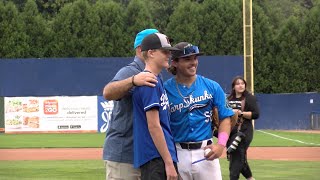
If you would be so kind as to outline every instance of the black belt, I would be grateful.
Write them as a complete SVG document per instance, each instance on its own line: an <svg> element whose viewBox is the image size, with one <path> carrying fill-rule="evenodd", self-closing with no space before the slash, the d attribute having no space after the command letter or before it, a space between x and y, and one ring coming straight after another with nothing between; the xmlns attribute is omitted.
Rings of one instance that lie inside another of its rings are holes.
<svg viewBox="0 0 320 180"><path fill-rule="evenodd" d="M179 143L182 149L186 149L191 150L200 149L202 145L202 142L198 142L200 143ZM207 141L207 145L209 145L213 143L211 142L213 141L209 140Z"/></svg>

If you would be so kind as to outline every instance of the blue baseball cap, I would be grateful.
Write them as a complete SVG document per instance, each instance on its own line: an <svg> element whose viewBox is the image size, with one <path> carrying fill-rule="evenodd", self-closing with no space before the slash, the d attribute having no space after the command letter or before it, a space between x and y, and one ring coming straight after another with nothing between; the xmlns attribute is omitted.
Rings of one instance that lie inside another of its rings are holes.
<svg viewBox="0 0 320 180"><path fill-rule="evenodd" d="M144 38L149 35L152 34L159 32L157 29L146 29L140 32L136 35L134 45L134 49L135 49L139 46L140 46Z"/></svg>

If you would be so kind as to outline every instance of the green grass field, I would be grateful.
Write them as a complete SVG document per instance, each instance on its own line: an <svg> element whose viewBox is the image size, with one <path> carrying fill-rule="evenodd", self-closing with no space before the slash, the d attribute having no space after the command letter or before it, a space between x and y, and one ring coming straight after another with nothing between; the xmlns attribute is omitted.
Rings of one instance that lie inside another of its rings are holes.
<svg viewBox="0 0 320 180"><path fill-rule="evenodd" d="M252 143L251 146L266 147L305 147L320 146L320 133L310 133L294 132L280 131L268 130L264 130L262 131L258 130L254 132L254 138Z"/></svg>
<svg viewBox="0 0 320 180"><path fill-rule="evenodd" d="M76 147L74 148L83 147L102 147L104 142L105 134L95 133L90 134L0 134L0 148L60 148L64 147L69 148Z"/></svg>
<svg viewBox="0 0 320 180"><path fill-rule="evenodd" d="M0 179L3 180L68 180L74 179L81 180L103 180L105 176L105 172L103 162L98 160L81 160L76 161L0 161ZM320 162L308 162L276 161L249 160L251 167L254 175L256 179L267 180L315 180L319 179L320 173L319 169L320 165ZM220 159L220 162L222 171L223 179L228 179L228 161L225 159ZM244 179L242 176L240 179Z"/></svg>
<svg viewBox="0 0 320 180"><path fill-rule="evenodd" d="M68 148L73 147L102 147L104 142L105 134L91 134L0 134L0 148L59 148L64 147ZM267 130L262 131L255 131L253 141L251 145L252 146L270 147L277 146L282 147L280 146L290 147L295 146L299 147L312 146L320 146L320 134L290 132ZM286 138L293 140L289 140L280 138L265 133L269 133ZM307 144L312 143L314 144Z"/></svg>
<svg viewBox="0 0 320 180"><path fill-rule="evenodd" d="M82 180L89 179L99 180L105 179L105 172L102 160L91 160L63 161L0 161L0 179L17 180L46 180L57 179L61 180L78 179ZM105 134L0 134L0 148L27 148L82 147L102 147ZM300 179L315 180L320 178L320 162L283 161L261 160L249 160L253 172L256 179L277 179L281 180L294 179ZM320 146L320 134L301 133L266 130L264 131L255 131L254 140L251 146L292 146L296 147L315 146ZM225 159L220 159L223 179L228 179L228 161Z"/></svg>

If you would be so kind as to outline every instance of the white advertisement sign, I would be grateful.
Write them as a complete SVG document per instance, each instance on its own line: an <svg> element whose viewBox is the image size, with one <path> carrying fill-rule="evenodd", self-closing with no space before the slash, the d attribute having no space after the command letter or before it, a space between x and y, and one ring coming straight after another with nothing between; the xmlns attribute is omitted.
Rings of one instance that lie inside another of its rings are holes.
<svg viewBox="0 0 320 180"><path fill-rule="evenodd" d="M38 132L45 131L43 132L76 131L97 131L97 100L96 96L60 97L5 97L5 132L28 132L34 131Z"/></svg>

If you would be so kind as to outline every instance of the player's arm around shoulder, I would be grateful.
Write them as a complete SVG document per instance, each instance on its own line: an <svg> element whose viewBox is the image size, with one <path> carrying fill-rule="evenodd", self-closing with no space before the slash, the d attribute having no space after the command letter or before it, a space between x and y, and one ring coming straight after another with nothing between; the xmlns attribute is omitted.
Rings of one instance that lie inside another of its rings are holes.
<svg viewBox="0 0 320 180"><path fill-rule="evenodd" d="M106 85L105 86L103 90L103 97L108 100L118 100L125 96L133 86L131 81L132 77L130 77L123 80L110 82Z"/></svg>
<svg viewBox="0 0 320 180"><path fill-rule="evenodd" d="M154 74L145 72L141 72L137 74L132 73L132 75L131 76L127 78L122 80L109 82L104 88L103 91L103 95L105 99L110 100L118 100L125 96L134 86L141 86L145 85L147 86L154 87L157 82L157 78Z"/></svg>

